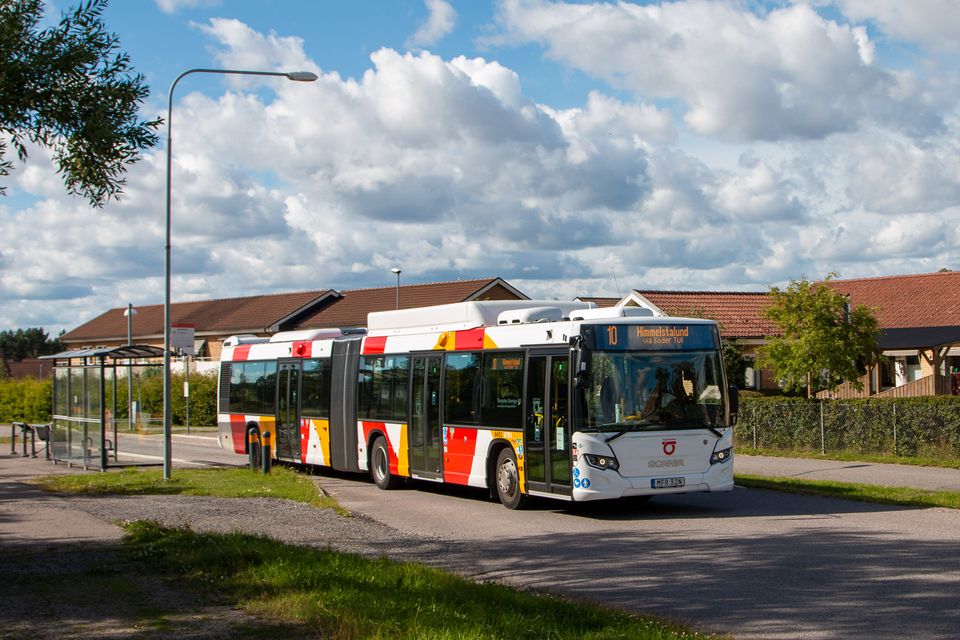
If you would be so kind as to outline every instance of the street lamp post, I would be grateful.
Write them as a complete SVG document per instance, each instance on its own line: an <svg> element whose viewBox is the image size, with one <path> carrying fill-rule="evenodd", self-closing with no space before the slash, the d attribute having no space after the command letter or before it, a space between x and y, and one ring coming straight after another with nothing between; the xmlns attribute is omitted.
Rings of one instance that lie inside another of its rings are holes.
<svg viewBox="0 0 960 640"><path fill-rule="evenodd" d="M164 356L163 367L164 371L163 416L164 425L163 456L163 473L165 481L171 479L171 401L170 331L171 323L170 311L171 303L171 186L173 106L174 91L179 81L188 75L198 73L228 75L271 76L284 77L291 81L312 82L319 78L315 73L303 71L289 72L280 72L245 70L195 68L182 73L172 82L168 96L166 177L165 264L164 333Z"/></svg>
<svg viewBox="0 0 960 640"><path fill-rule="evenodd" d="M397 278L396 295L396 309L399 310L400 306L400 279L401 269L397 267L391 268L391 272L395 274Z"/></svg>
<svg viewBox="0 0 960 640"><path fill-rule="evenodd" d="M134 423L134 413L132 399L132 368L128 354L127 363L128 397L128 431L132 431ZM132 303L128 303L127 308L124 313L127 318L127 346L132 345L132 320L133 316L137 315L137 311L133 307Z"/></svg>

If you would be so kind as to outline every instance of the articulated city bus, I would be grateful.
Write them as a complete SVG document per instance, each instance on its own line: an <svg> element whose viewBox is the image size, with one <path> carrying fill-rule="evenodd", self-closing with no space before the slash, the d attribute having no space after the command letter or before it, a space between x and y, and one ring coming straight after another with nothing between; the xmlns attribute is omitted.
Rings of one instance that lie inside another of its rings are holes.
<svg viewBox="0 0 960 640"><path fill-rule="evenodd" d="M486 488L508 508L520 508L530 495L577 501L698 491L732 490L732 428L737 408L736 390L726 387L717 325L710 320L655 317L646 308L598 308L591 303L524 300L471 302L369 314L367 330L324 329L279 333L268 339L237 335L224 342L220 372L218 420L221 445L241 454L260 454L259 442L270 442L264 454L281 461L324 466L347 472L368 472L379 488L392 489L405 478Z"/></svg>

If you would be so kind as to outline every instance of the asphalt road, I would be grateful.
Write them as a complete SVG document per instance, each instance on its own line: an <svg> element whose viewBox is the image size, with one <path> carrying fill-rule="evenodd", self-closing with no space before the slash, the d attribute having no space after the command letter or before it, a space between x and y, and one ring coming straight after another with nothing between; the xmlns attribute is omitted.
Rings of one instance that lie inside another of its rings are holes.
<svg viewBox="0 0 960 640"><path fill-rule="evenodd" d="M201 435L189 435L173 434L171 440L171 459L174 466L237 466L246 464L246 459L227 450L220 449L214 432L205 432ZM157 465L163 463L163 443L162 436L152 435L125 434L118 431L118 465Z"/></svg>
<svg viewBox="0 0 960 640"><path fill-rule="evenodd" d="M478 578L543 589L655 615L742 638L960 638L960 514L957 510L904 508L739 488L730 493L660 496L650 502L624 501L572 505L542 500L526 511L509 511L476 490L417 483L396 491L380 491L365 478L330 474L321 484L348 509L368 515L407 534L458 541L438 563ZM174 439L173 459L244 463L243 458L217 449L214 441Z"/></svg>

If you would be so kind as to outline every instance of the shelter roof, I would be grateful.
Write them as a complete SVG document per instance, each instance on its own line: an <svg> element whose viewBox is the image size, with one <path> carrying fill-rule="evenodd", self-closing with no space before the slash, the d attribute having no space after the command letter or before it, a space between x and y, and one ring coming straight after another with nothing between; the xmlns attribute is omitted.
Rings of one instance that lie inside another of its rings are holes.
<svg viewBox="0 0 960 640"><path fill-rule="evenodd" d="M165 351L161 348L149 345L125 345L113 347L101 347L86 349L71 350L41 357L42 360L61 360L85 358L102 358L114 360L162 357Z"/></svg>
<svg viewBox="0 0 960 640"><path fill-rule="evenodd" d="M925 350L960 343L960 326L945 327L892 328L883 330L878 339L879 346L886 351L906 349L920 349Z"/></svg>

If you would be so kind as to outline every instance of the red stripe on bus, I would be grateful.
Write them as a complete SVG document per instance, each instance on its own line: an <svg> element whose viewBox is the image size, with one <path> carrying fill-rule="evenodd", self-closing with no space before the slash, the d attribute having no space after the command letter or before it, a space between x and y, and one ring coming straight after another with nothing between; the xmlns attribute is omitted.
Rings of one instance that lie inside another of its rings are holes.
<svg viewBox="0 0 960 640"><path fill-rule="evenodd" d="M230 426L234 452L238 454L246 454L246 442L247 438L246 431L246 419L245 415L237 414L230 414Z"/></svg>
<svg viewBox="0 0 960 640"><path fill-rule="evenodd" d="M479 328L455 332L455 350L475 350L483 348L484 338L484 328Z"/></svg>
<svg viewBox="0 0 960 640"><path fill-rule="evenodd" d="M312 357L312 341L297 341L293 343L291 352L293 357L308 358Z"/></svg>
<svg viewBox="0 0 960 640"><path fill-rule="evenodd" d="M446 427L444 431L444 461L443 470L445 482L464 485L468 484L470 472L472 467L477 445L477 429L467 427Z"/></svg>
<svg viewBox="0 0 960 640"><path fill-rule="evenodd" d="M373 431L380 431L383 435L387 442L387 447L389 459L389 466L391 474L398 474L398 458L390 441L390 437L387 431L385 423L381 422L375 422L361 421L364 435L364 443L370 442L370 438Z"/></svg>
<svg viewBox="0 0 960 640"><path fill-rule="evenodd" d="M379 336L377 337L366 337L363 342L363 347L362 354L383 354L385 351L387 336Z"/></svg>
<svg viewBox="0 0 960 640"><path fill-rule="evenodd" d="M300 423L300 434L301 440L300 444L301 458L302 463L306 464L309 444L309 436L311 424L310 420L306 418L301 418Z"/></svg>
<svg viewBox="0 0 960 640"><path fill-rule="evenodd" d="M252 345L240 345L234 348L232 359L234 361L246 361L249 356L249 352Z"/></svg>

